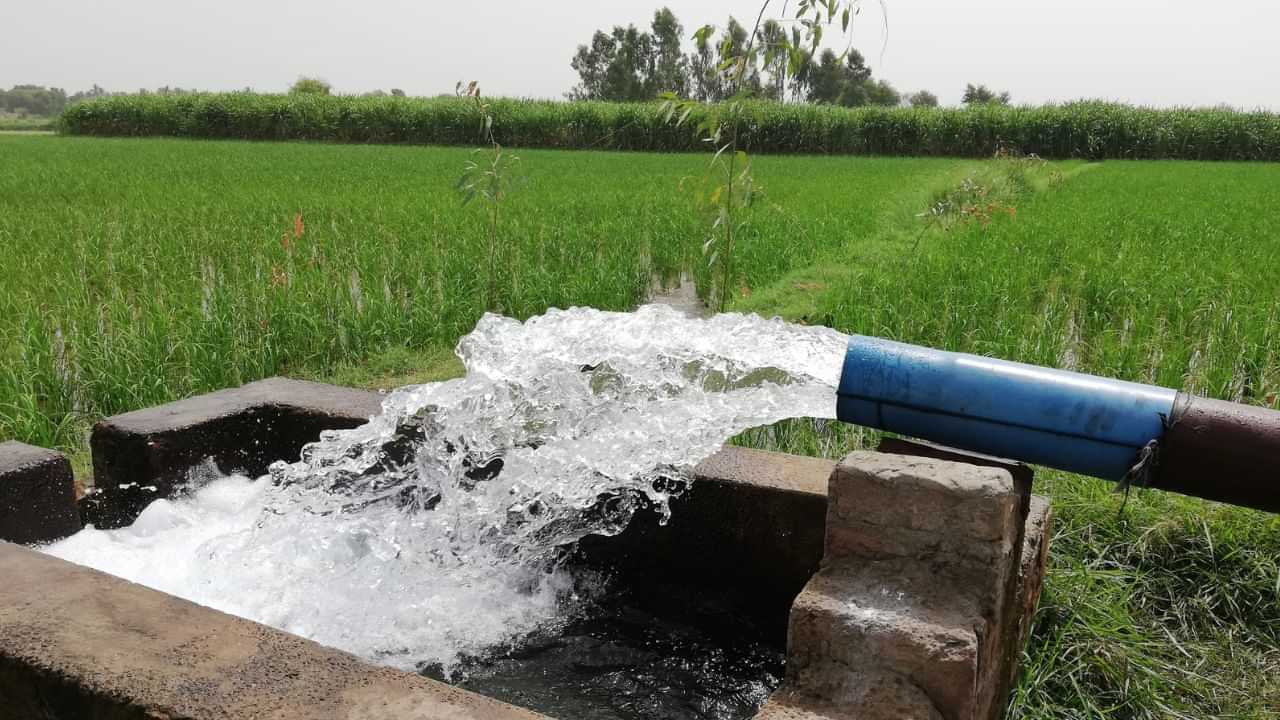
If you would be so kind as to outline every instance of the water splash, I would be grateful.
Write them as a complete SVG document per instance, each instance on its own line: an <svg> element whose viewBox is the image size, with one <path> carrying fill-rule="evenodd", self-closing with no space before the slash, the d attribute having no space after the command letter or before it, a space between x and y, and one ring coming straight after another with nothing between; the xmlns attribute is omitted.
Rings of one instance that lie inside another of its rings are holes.
<svg viewBox="0 0 1280 720"><path fill-rule="evenodd" d="M584 588L560 563L564 548L587 534L614 534L624 529L638 506L654 505L664 517L671 497L688 485L688 470L741 430L796 416L832 417L845 335L736 313L695 320L663 306L646 306L630 314L585 309L553 310L524 322L487 314L457 348L467 370L462 379L399 389L386 398L382 414L356 429L327 433L293 464L277 463L263 479L221 479L181 499L156 501L128 528L112 531L88 529L47 549L50 553L405 669L426 663L444 668L553 623Z"/></svg>

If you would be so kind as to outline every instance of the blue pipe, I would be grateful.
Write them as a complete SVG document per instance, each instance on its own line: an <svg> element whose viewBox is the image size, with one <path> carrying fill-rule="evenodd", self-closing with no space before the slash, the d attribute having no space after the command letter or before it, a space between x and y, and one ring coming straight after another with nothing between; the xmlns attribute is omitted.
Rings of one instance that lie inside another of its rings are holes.
<svg viewBox="0 0 1280 720"><path fill-rule="evenodd" d="M1165 419L1171 417L1178 394L1175 390L965 354L941 351L875 338L854 335L849 342L838 391L837 416L841 420L988 454L1118 481L1135 465L1141 449L1164 433Z"/></svg>

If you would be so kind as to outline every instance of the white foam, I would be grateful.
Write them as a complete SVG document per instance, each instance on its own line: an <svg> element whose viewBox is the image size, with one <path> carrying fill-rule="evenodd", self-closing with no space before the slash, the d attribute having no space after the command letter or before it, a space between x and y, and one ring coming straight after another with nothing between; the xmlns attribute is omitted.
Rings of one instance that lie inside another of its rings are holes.
<svg viewBox="0 0 1280 720"><path fill-rule="evenodd" d="M107 532L89 529L45 549L52 554L387 663L408 668L424 662L450 667L462 656L483 653L557 619L578 585L558 563L560 548L589 533L618 533L643 502L665 509L671 482L741 430L795 416L834 417L834 391L847 338L834 331L733 314L693 320L662 306L647 306L631 314L581 309L555 310L523 322L487 314L457 348L468 372L459 380L402 388L387 397L382 415L358 429L327 433L294 464L278 464L263 479L222 478L180 499L155 501L131 527Z"/></svg>

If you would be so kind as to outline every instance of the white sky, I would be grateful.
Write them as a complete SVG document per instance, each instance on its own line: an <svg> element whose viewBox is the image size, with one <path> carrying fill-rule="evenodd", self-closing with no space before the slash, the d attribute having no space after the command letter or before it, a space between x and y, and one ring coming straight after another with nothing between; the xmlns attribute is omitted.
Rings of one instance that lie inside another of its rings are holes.
<svg viewBox="0 0 1280 720"><path fill-rule="evenodd" d="M578 44L587 42L595 29L633 22L646 27L661 0L496 0L464 2L431 0L0 0L0 86L27 83L58 86L73 92L97 83L113 91L168 85L192 88L282 90L301 74L323 76L340 93L397 87L424 96L452 91L456 80L477 79L486 94L561 98L577 79L568 63ZM869 1L855 25L854 45L863 51L876 73L902 90L930 89L946 104L956 104L966 81L1011 91L1015 102L1035 103L1094 97L1157 105L1228 105L1280 109L1280 1L1264 0L888 0L888 36L876 0ZM667 0L689 35L702 22L722 23L731 12L745 22L759 9L758 0Z"/></svg>

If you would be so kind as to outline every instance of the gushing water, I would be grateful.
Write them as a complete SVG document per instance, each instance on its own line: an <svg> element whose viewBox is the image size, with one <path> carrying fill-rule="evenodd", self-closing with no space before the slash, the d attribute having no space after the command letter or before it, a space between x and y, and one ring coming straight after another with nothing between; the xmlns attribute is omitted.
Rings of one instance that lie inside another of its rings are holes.
<svg viewBox="0 0 1280 720"><path fill-rule="evenodd" d="M641 505L654 505L665 518L670 498L688 485L688 470L742 430L796 416L831 417L846 337L831 330L733 314L693 320L663 306L646 306L631 314L586 309L554 310L524 322L487 314L457 348L467 370L462 379L398 389L386 398L381 415L353 430L327 433L292 464L277 463L264 478L221 478L180 499L155 501L131 527L111 532L89 529L47 548L47 552L383 662L408 668L427 663L445 668L554 623L583 587L561 564L565 548L586 534L617 534Z"/></svg>

